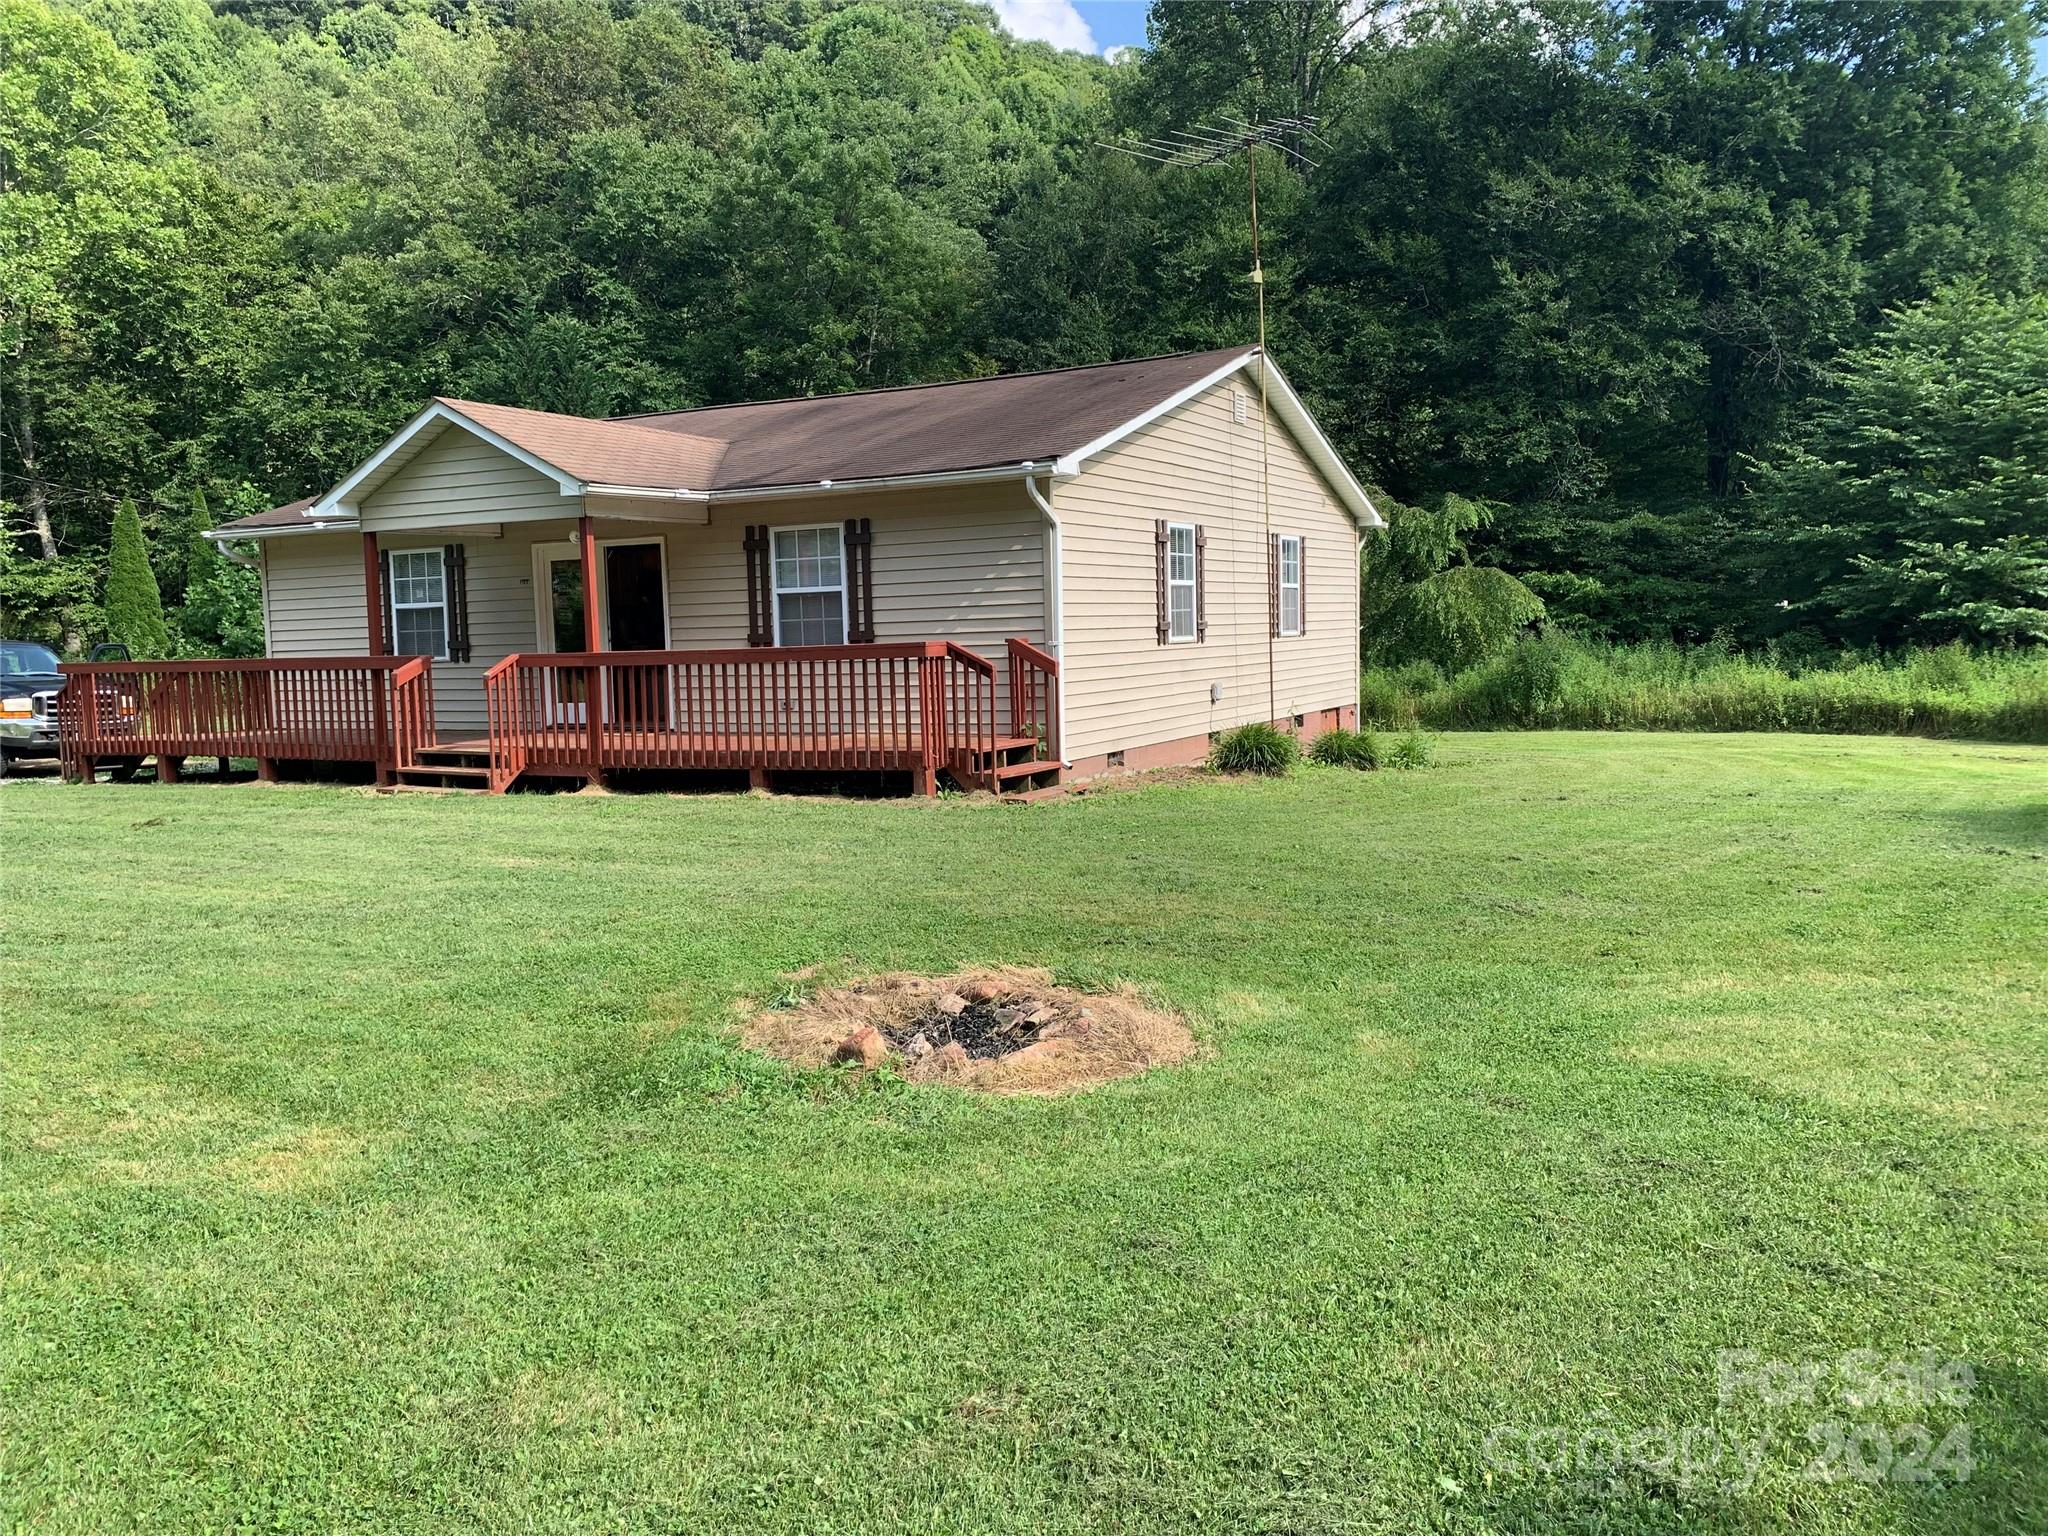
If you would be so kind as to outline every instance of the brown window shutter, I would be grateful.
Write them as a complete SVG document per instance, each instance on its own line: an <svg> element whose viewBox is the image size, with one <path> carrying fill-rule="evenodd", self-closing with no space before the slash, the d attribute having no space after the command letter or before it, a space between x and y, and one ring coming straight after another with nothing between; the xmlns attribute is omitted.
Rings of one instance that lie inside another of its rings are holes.
<svg viewBox="0 0 2048 1536"><path fill-rule="evenodd" d="M873 596L872 547L873 539L870 518L846 519L844 534L847 568L847 587L850 605L847 636L849 643L873 643L875 639Z"/></svg>
<svg viewBox="0 0 2048 1536"><path fill-rule="evenodd" d="M743 546L745 552L749 621L748 646L767 646L773 644L772 589L770 574L769 531L765 525L747 525Z"/></svg>
<svg viewBox="0 0 2048 1536"><path fill-rule="evenodd" d="M1280 535L1268 534L1268 587L1269 609L1269 636L1278 638L1281 630L1280 597Z"/></svg>
<svg viewBox="0 0 2048 1536"><path fill-rule="evenodd" d="M1155 525L1156 580L1156 623L1157 643L1163 645L1168 643L1170 636L1170 623L1168 593L1168 525L1165 519L1157 519Z"/></svg>
<svg viewBox="0 0 2048 1536"><path fill-rule="evenodd" d="M1194 598L1197 642L1206 641L1206 600L1205 565L1206 533L1204 525L1195 526L1195 583Z"/></svg>
<svg viewBox="0 0 2048 1536"><path fill-rule="evenodd" d="M456 543L444 547L444 570L447 604L448 653L451 662L466 663L471 660L470 624L466 579L466 554L464 545Z"/></svg>
<svg viewBox="0 0 2048 1536"><path fill-rule="evenodd" d="M378 556L380 572L380 606L381 650L386 655L393 654L395 645L392 594L392 581L391 558L389 551L380 551Z"/></svg>
<svg viewBox="0 0 2048 1536"><path fill-rule="evenodd" d="M1307 616L1306 605L1308 586L1308 564L1306 548L1306 539L1303 535L1297 541L1298 574L1299 579L1298 616L1298 633L1304 636L1307 632Z"/></svg>

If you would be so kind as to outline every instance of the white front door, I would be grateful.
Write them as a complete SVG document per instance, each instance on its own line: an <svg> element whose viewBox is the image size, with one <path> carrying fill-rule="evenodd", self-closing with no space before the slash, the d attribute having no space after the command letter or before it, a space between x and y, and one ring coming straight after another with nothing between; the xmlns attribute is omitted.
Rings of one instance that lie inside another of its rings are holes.
<svg viewBox="0 0 2048 1536"><path fill-rule="evenodd" d="M598 589L600 649L611 651L660 651L669 645L668 588L664 540L657 537L602 540L598 542L599 585ZM581 653L585 643L585 603L580 548L574 541L534 545L537 638L540 650L550 653ZM551 723L583 723L586 676L580 671L550 671L545 703ZM632 695L631 682L620 687Z"/></svg>
<svg viewBox="0 0 2048 1536"><path fill-rule="evenodd" d="M536 611L539 650L549 653L574 653L584 650L584 584L579 545L572 542L534 545ZM544 671L543 706L549 724L583 724L586 677L581 671L564 671L550 668Z"/></svg>

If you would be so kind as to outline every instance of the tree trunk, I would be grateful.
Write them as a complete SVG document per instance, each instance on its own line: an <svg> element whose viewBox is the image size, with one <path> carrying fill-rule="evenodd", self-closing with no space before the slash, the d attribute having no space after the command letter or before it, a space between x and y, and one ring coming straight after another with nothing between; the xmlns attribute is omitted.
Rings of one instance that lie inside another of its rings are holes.
<svg viewBox="0 0 2048 1536"><path fill-rule="evenodd" d="M16 434L26 487L24 504L39 541L41 555L44 560L55 560L59 553L50 519L46 491L36 471L36 456L33 418L25 411L18 419Z"/></svg>

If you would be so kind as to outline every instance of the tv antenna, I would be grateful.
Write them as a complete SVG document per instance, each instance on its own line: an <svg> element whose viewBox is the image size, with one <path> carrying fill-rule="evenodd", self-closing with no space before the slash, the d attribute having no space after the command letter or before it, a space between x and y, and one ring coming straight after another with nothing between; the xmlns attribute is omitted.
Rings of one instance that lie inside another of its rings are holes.
<svg viewBox="0 0 2048 1536"><path fill-rule="evenodd" d="M1268 561L1278 560L1271 531L1265 284L1261 256L1256 157L1260 148L1272 148L1311 172L1319 167L1294 141L1326 144L1316 132L1318 117L1299 115L1249 122L1222 114L1215 118L1124 142L1097 141L1098 147L1170 168L1194 169L1222 163L1243 152L1247 170L1252 267L1249 275L1256 297L1260 431L1260 497ZM1278 719L1273 633L1278 623L1268 623L1268 720Z"/></svg>

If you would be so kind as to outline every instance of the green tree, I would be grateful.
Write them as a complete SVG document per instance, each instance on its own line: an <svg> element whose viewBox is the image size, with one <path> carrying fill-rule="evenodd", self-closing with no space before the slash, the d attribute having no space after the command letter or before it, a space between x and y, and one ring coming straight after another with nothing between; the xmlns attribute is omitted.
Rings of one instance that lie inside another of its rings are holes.
<svg viewBox="0 0 2048 1536"><path fill-rule="evenodd" d="M1966 640L1980 643L2048 640L2048 295L2000 298L1971 283L1891 314L1873 340L1843 356L1832 393L1814 409L1797 442L1773 462L1757 465L1760 509L1767 515L1771 570L1790 576L1777 589L1836 638L1864 646Z"/></svg>
<svg viewBox="0 0 2048 1536"><path fill-rule="evenodd" d="M62 418L65 401L75 405L94 373L85 363L107 330L106 311L144 282L175 241L164 222L171 189L157 164L167 130L135 67L102 31L39 0L0 0L0 355L10 379L0 466L21 482L20 499L42 559L57 559L64 541L54 491L79 483L66 450L75 424ZM100 377L95 392L103 405L121 394L117 381Z"/></svg>
<svg viewBox="0 0 2048 1536"><path fill-rule="evenodd" d="M1462 498L1447 496L1435 508L1400 507L1383 495L1378 498L1389 527L1369 537L1361 550L1361 657L1370 665L1392 665L1423 660L1451 672L1460 671L1507 647L1526 628L1545 616L1544 604L1524 584L1503 570L1471 563L1465 537L1488 520L1487 508Z"/></svg>
<svg viewBox="0 0 2048 1536"><path fill-rule="evenodd" d="M126 645L136 658L162 658L171 654L173 648L157 582L150 561L141 523L133 501L121 501L113 521L104 606L107 638Z"/></svg>

